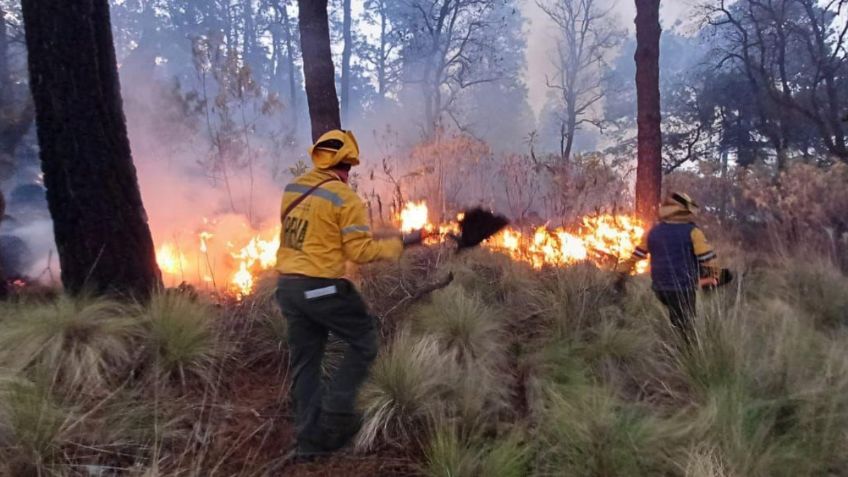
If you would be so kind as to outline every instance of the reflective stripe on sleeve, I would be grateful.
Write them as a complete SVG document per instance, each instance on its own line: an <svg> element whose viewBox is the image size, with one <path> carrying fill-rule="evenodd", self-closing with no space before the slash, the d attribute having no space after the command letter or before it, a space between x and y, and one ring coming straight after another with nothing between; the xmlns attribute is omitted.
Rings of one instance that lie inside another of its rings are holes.
<svg viewBox="0 0 848 477"><path fill-rule="evenodd" d="M340 196L333 192L322 188L317 188L311 195L327 200L334 204L336 206L341 206L344 202ZM313 187L297 183L290 183L285 188L285 192L301 193L302 194L307 192Z"/></svg>
<svg viewBox="0 0 848 477"><path fill-rule="evenodd" d="M636 258L644 259L648 257L648 252L637 247L633 252L633 256L638 257Z"/></svg>
<svg viewBox="0 0 848 477"><path fill-rule="evenodd" d="M714 251L710 251L703 254L697 256L697 258L699 262L703 262L708 261L713 259L717 256L715 252Z"/></svg>
<svg viewBox="0 0 848 477"><path fill-rule="evenodd" d="M370 227L366 225L354 225L343 228L341 231L343 236L350 233L359 232L364 232L366 233L370 231Z"/></svg>

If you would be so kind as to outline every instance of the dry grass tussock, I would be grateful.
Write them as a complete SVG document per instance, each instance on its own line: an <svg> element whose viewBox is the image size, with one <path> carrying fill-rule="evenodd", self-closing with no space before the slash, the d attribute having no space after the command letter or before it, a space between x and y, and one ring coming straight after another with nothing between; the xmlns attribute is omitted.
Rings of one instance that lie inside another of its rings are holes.
<svg viewBox="0 0 848 477"><path fill-rule="evenodd" d="M611 290L612 274L586 266L536 271L480 250L449 261L436 250L424 252L395 267L384 265L362 271L362 288L382 322L383 346L359 400L364 424L356 443L360 452L399 452L417 460L419 473L432 476L755 476L848 476L848 334L844 315L848 280L837 266L813 259L752 260L733 286L700 296L693 346L686 348L674 333L643 277L633 278L622 295ZM102 299L70 299L0 304L0 475L71 475L85 469L111 468L119 475L255 475L278 455L286 436L286 329L273 301L273 281L239 304L219 307L180 293L159 294L146 306L128 306ZM418 300L410 300L416 287L453 272L455 283ZM250 373L263 373L265 383L247 379Z"/></svg>
<svg viewBox="0 0 848 477"><path fill-rule="evenodd" d="M144 333L143 325L137 320L133 309L114 301L84 297L77 299L62 297L52 303L26 302L8 304L0 310L0 366L15 373L25 374L37 369L55 370L56 378L64 389L96 389L104 387L110 380L126 372L137 357L138 342Z"/></svg>
<svg viewBox="0 0 848 477"><path fill-rule="evenodd" d="M179 293L162 293L154 296L146 306L141 309L140 318L148 326L147 346L157 379L178 379L184 386L188 379L193 377L211 385L216 377L216 367L228 352L229 343L218 339L217 329L219 325L214 318L216 314L209 305Z"/></svg>

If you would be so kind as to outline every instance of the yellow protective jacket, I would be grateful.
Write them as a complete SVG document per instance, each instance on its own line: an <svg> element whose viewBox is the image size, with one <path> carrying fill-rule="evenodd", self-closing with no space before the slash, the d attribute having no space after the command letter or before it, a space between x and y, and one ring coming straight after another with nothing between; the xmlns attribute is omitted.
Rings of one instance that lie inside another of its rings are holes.
<svg viewBox="0 0 848 477"><path fill-rule="evenodd" d="M361 264L383 259L397 259L401 254L403 248L401 239L375 240L370 229L365 206L360 197L330 170L313 169L286 186L282 201L281 214L288 208L290 204L314 186L329 178L336 179L322 185L292 210L282 223L280 246L277 256L277 272L285 274L295 274L324 278L340 278L344 276L346 260Z"/></svg>

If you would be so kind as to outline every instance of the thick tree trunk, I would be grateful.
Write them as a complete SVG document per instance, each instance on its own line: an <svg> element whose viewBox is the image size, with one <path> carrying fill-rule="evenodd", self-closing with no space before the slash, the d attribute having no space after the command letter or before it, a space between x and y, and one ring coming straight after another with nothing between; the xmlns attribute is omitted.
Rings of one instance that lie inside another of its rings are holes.
<svg viewBox="0 0 848 477"><path fill-rule="evenodd" d="M7 26L5 20L5 11L0 4L0 110L4 109L6 105L6 99L10 92L8 58L9 44L7 34Z"/></svg>
<svg viewBox="0 0 848 477"><path fill-rule="evenodd" d="M298 0L299 12L299 26L301 41L301 49L304 66L305 87L311 122L313 142L317 140L324 132L341 127L338 98L336 94L334 67L331 54L329 26L327 11L327 0Z"/></svg>
<svg viewBox="0 0 848 477"><path fill-rule="evenodd" d="M638 144L638 161L635 197L637 214L645 220L652 222L656 219L657 211L661 198L662 174L662 159L661 154L662 146L659 77L659 48L661 29L659 22L659 10L660 0L636 0L636 25L637 47L635 55L636 69Z"/></svg>
<svg viewBox="0 0 848 477"><path fill-rule="evenodd" d="M160 273L155 260L155 252L133 165L123 110L107 0L22 0L32 93L36 108L36 120L44 178L60 262L63 283L69 292L76 294L86 291L134 296L143 299L161 284Z"/></svg>
<svg viewBox="0 0 848 477"><path fill-rule="evenodd" d="M348 116L350 105L350 86L352 43L352 29L351 0L343 0L343 30L344 44L342 58L341 92L340 96L341 108L341 119L345 125L349 120Z"/></svg>

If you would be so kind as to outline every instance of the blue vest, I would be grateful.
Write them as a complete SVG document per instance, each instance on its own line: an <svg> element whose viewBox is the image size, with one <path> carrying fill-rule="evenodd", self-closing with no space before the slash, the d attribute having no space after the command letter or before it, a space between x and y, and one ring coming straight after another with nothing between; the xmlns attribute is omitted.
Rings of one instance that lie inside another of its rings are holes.
<svg viewBox="0 0 848 477"><path fill-rule="evenodd" d="M697 287L699 276L699 268L691 237L695 225L691 223L673 223L661 222L652 228L648 236L648 245L651 261L651 273L654 291L668 291L689 290Z"/></svg>

